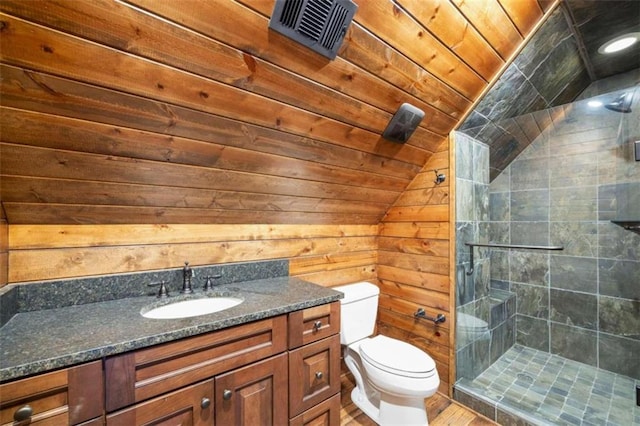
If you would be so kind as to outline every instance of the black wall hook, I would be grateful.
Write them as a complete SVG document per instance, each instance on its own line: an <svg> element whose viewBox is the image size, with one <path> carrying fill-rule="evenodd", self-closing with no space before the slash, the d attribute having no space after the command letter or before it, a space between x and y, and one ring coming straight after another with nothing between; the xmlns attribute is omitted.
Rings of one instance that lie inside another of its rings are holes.
<svg viewBox="0 0 640 426"><path fill-rule="evenodd" d="M436 170L434 170L436 177L435 181L433 182L437 185L441 184L442 183L446 180L446 175L442 173L438 173L438 171Z"/></svg>

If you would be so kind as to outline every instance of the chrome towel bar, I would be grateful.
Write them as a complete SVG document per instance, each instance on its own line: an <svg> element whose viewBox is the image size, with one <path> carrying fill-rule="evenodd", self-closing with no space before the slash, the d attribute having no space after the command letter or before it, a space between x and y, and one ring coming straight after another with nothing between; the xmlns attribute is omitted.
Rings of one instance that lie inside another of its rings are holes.
<svg viewBox="0 0 640 426"><path fill-rule="evenodd" d="M499 248L517 249L540 250L548 250L557 251L564 250L564 246L545 246L523 245L502 244L492 243L480 243L466 242L465 245L469 246L470 258L470 270L466 271L466 275L472 275L474 271L474 252L473 248L476 246L480 247Z"/></svg>

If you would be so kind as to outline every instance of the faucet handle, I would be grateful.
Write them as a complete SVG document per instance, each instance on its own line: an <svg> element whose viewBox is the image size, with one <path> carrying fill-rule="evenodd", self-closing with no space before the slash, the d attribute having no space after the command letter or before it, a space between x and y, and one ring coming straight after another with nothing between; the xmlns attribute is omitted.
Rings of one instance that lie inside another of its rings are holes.
<svg viewBox="0 0 640 426"><path fill-rule="evenodd" d="M212 289L214 285L212 281L214 279L222 278L220 274L217 275L204 277L206 281L203 287L203 291L208 291Z"/></svg>
<svg viewBox="0 0 640 426"><path fill-rule="evenodd" d="M160 286L157 295L158 298L165 298L169 297L169 293L166 287L166 282L163 280L157 283L151 283L147 285L150 287Z"/></svg>

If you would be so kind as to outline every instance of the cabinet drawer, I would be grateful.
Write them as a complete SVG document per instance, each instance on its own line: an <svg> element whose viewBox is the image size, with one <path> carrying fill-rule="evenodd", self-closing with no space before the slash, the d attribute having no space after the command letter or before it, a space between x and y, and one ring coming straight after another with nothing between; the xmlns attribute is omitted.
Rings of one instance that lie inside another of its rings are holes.
<svg viewBox="0 0 640 426"><path fill-rule="evenodd" d="M106 410L110 412L209 378L215 375L285 351L287 342L287 317L280 316L233 327L108 358L105 362L106 387L107 391Z"/></svg>
<svg viewBox="0 0 640 426"><path fill-rule="evenodd" d="M340 426L340 394L337 394L297 416L291 419L288 426Z"/></svg>
<svg viewBox="0 0 640 426"><path fill-rule="evenodd" d="M214 401L213 397L214 385L213 379L161 396L107 416L106 426L134 426L151 424L194 425L209 425L213 424Z"/></svg>
<svg viewBox="0 0 640 426"><path fill-rule="evenodd" d="M13 424L16 411L21 409L25 412L31 411L30 421L25 420L22 424L47 425L76 424L100 416L103 410L103 392L102 365L101 361L93 362L0 385L0 425Z"/></svg>
<svg viewBox="0 0 640 426"><path fill-rule="evenodd" d="M290 313L289 316L289 349L294 349L312 342L320 340L340 332L340 301L314 307Z"/></svg>
<svg viewBox="0 0 640 426"><path fill-rule="evenodd" d="M307 410L340 391L340 345L339 334L289 352L289 399L290 417L296 416Z"/></svg>

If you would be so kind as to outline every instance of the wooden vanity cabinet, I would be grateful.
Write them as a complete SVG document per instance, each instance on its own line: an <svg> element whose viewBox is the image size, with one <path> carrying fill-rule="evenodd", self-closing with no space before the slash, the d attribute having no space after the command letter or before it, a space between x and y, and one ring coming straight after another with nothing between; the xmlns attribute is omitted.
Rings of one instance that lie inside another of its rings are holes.
<svg viewBox="0 0 640 426"><path fill-rule="evenodd" d="M95 361L89 363L6 383L0 385L0 424L4 425L8 424L51 425L74 425L93 420L97 424L103 424L104 396L104 389L102 361ZM18 418L23 421L14 423Z"/></svg>
<svg viewBox="0 0 640 426"><path fill-rule="evenodd" d="M109 426L158 425L286 425L339 425L340 392L340 305L336 302L290 313L108 357L104 361L97 361L6 383L0 385L0 424ZM17 411L30 414L20 423L13 423Z"/></svg>

